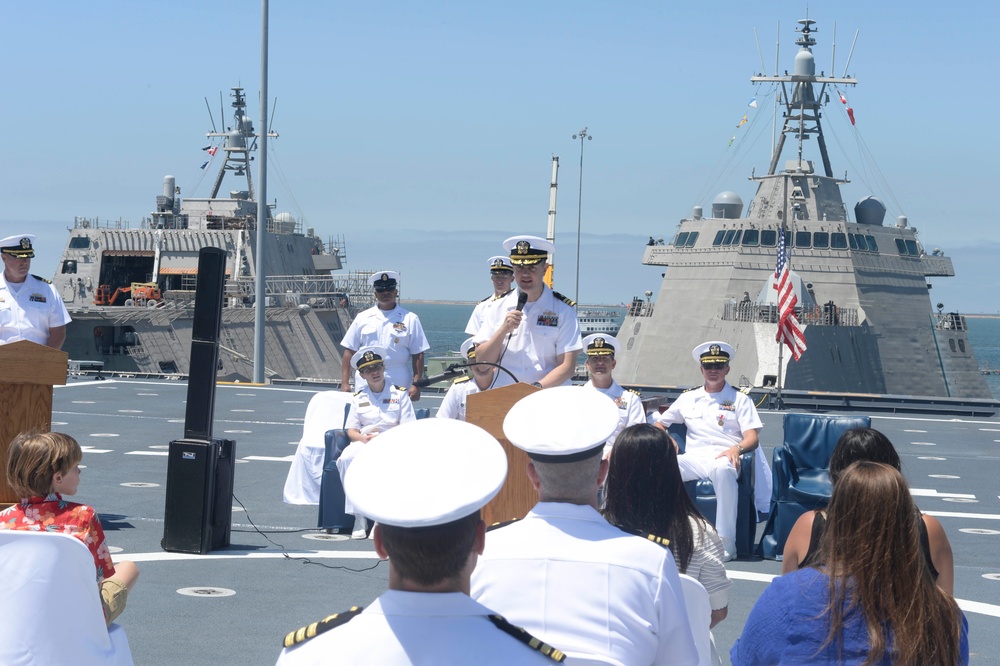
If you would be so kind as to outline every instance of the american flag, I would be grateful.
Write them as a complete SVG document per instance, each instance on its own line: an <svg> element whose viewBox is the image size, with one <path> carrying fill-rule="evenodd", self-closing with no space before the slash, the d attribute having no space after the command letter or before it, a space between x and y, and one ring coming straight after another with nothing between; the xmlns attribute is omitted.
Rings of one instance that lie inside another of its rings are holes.
<svg viewBox="0 0 1000 666"><path fill-rule="evenodd" d="M803 332L795 314L795 309L797 301L789 275L785 237L786 233L782 228L779 232L777 263L775 273L775 283L774 287L778 292L778 309L779 317L776 340L787 345L794 358L797 362L806 349L806 345Z"/></svg>

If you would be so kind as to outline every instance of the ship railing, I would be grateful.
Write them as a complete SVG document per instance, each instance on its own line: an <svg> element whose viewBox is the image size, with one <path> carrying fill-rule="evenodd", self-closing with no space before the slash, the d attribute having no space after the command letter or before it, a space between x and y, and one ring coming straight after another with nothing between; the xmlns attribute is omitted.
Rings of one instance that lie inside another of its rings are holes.
<svg viewBox="0 0 1000 666"><path fill-rule="evenodd" d="M652 317L654 309L654 304L650 301L635 297L634 297L627 310L627 316L632 317Z"/></svg>
<svg viewBox="0 0 1000 666"><path fill-rule="evenodd" d="M853 308L841 308L832 303L827 303L822 305L795 308L796 317L801 325L824 326L859 326L859 311ZM729 302L724 305L722 319L726 321L733 321L757 323L778 323L778 306L768 304L762 305L747 301L741 302Z"/></svg>
<svg viewBox="0 0 1000 666"><path fill-rule="evenodd" d="M352 309L363 309L373 304L373 292L367 282L369 272L352 272L344 275L268 276L265 280L265 295L269 298L276 299L285 304L310 304L318 307L322 305ZM226 296L242 302L250 303L256 292L256 285L253 278L247 277L226 281Z"/></svg>
<svg viewBox="0 0 1000 666"><path fill-rule="evenodd" d="M966 332L968 331L965 317L956 312L946 313L937 312L939 313L932 313L932 321L938 330L950 330Z"/></svg>

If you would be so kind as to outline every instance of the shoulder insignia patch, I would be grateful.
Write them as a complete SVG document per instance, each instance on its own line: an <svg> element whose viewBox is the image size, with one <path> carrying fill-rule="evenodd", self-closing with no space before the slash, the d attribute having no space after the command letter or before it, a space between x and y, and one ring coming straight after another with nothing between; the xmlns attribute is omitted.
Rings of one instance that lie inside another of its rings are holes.
<svg viewBox="0 0 1000 666"><path fill-rule="evenodd" d="M520 518L516 518L509 520L495 523L487 527L487 532L505 527L521 520Z"/></svg>
<svg viewBox="0 0 1000 666"><path fill-rule="evenodd" d="M562 301L568 305L572 307L576 307L576 302L572 300L558 292L552 291L555 298Z"/></svg>
<svg viewBox="0 0 1000 666"><path fill-rule="evenodd" d="M541 653L545 656L556 662L563 662L566 658L565 654L561 651L554 647L545 643L532 635L524 629L511 623L500 615L492 614L487 617L496 627L520 641L524 643L530 648Z"/></svg>
<svg viewBox="0 0 1000 666"><path fill-rule="evenodd" d="M659 536L642 530L625 528L619 526L619 529L629 534L641 537L666 548L669 547L670 542L668 538Z"/></svg>
<svg viewBox="0 0 1000 666"><path fill-rule="evenodd" d="M498 300L507 296L513 292L514 290L515 289L511 288L499 296L495 297L493 297L497 300Z"/></svg>
<svg viewBox="0 0 1000 666"><path fill-rule="evenodd" d="M32 278L33 277L38 280L48 284L52 284L52 280L32 274Z"/></svg>
<svg viewBox="0 0 1000 666"><path fill-rule="evenodd" d="M452 383L457 384L469 381L470 380L470 376L464 376L456 379L456 380Z"/></svg>
<svg viewBox="0 0 1000 666"><path fill-rule="evenodd" d="M317 622L310 624L295 631L288 633L283 640L283 646L286 648L291 648L327 631L342 625L352 619L364 609L360 606L354 606L348 611L331 615Z"/></svg>

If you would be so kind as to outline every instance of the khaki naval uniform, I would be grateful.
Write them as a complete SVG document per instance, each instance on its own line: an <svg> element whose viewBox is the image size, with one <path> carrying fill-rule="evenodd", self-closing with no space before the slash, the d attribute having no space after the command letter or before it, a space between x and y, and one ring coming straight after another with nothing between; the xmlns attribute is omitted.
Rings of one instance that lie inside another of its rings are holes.
<svg viewBox="0 0 1000 666"><path fill-rule="evenodd" d="M48 342L50 328L67 325L71 319L60 296L50 281L29 274L21 284L8 283L0 269L0 343L28 340L44 345Z"/></svg>

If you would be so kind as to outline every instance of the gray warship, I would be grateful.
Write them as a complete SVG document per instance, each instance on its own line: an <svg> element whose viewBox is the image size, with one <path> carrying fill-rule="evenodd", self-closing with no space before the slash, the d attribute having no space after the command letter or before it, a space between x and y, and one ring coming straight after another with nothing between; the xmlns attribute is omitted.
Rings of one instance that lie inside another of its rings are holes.
<svg viewBox="0 0 1000 666"><path fill-rule="evenodd" d="M124 222L102 223L99 219L76 218L53 281L72 316L63 350L81 367L96 366L108 371L152 375L188 374L198 255L202 247L217 247L228 251L218 378L247 381L253 376L257 204L251 170L258 138L246 108L244 89L232 88L233 125L224 132L207 133L215 146L206 149L213 156L221 150L221 162L209 198L182 198L173 176L166 176L154 210L136 229ZM341 273L345 259L343 238L323 240L287 213L272 214L268 206L264 251L266 283L265 375L270 379L308 378L334 380L340 378L341 352L338 345L357 310L367 306L370 299L364 273ZM243 187L219 197L226 174L232 174Z"/></svg>
<svg viewBox="0 0 1000 666"><path fill-rule="evenodd" d="M672 242L647 246L642 263L666 268L657 297L633 298L619 336L625 348L615 373L622 384L641 387L692 386L702 381L688 351L704 340L728 340L737 350L730 377L733 384L801 391L987 400L992 397L978 368L963 316L931 305L928 278L954 276L952 261L938 248L927 249L903 215L886 224L884 204L870 196L857 203L852 218L842 200L840 186L850 181L834 176L821 122L821 109L834 92L857 83L855 78L816 75L814 21L805 18L796 29L798 49L791 74L751 77L754 84L774 86L785 117L765 175L752 175L758 189L744 216L742 199L733 191L717 195L707 216L698 205L689 218L681 220ZM781 357L777 342L777 292L774 287L778 234L784 231L797 303L796 313L804 331L807 349L797 362L786 349ZM791 143L794 155L782 162L782 152Z"/></svg>

